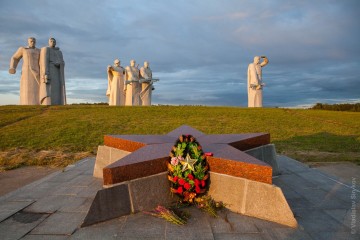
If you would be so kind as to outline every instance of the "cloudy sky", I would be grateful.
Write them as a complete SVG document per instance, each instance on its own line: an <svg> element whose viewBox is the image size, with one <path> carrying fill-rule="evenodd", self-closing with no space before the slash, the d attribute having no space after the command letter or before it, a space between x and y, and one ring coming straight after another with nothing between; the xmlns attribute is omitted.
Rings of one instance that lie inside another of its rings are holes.
<svg viewBox="0 0 360 240"><path fill-rule="evenodd" d="M21 63L15 76L8 74L9 62L18 47L27 45L27 37L34 36L37 40L37 47L46 47L49 36L57 39L57 45L62 50L66 64L65 71L68 103L93 102L107 102L105 94L107 85L106 67L116 58L120 58L122 66L126 67L133 58L142 66L144 61L148 60L153 71L153 76L161 79L155 85L153 96L153 104L179 104L241 106L247 106L246 77L247 67L255 55L266 55L270 62L263 70L263 79L266 84L264 91L264 106L291 107L309 105L319 102L325 103L360 102L360 22L358 16L360 9L360 0L305 0L301 1L267 0L242 0L144 1L89 0L83 1L64 0L58 1L34 0L0 0L0 105L19 104L19 84Z"/></svg>

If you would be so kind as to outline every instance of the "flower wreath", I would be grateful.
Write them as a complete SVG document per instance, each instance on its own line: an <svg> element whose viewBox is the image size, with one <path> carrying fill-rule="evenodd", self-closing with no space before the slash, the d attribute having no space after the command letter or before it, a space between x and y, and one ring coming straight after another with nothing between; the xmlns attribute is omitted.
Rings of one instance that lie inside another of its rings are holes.
<svg viewBox="0 0 360 240"><path fill-rule="evenodd" d="M169 171L168 178L171 183L170 189L172 193L179 194L182 198L182 202L193 203L195 197L206 192L207 180L209 177L208 170L208 166L205 155L202 150L201 146L192 135L181 135L176 142L170 153L171 160L168 163L168 169Z"/></svg>

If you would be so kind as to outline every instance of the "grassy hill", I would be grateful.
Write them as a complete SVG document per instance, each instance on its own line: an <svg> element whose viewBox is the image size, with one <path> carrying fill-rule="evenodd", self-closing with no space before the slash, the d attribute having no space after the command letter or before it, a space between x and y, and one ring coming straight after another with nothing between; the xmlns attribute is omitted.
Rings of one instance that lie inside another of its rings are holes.
<svg viewBox="0 0 360 240"><path fill-rule="evenodd" d="M360 164L360 112L338 112L319 110L288 109L270 108L254 109L230 107L169 106L135 107L112 107L100 105L73 105L71 106L0 106L0 170L9 169L25 165L39 165L64 166L86 156L96 154L97 146L103 144L103 136L107 134L165 134L177 127L184 124L189 125L207 134L262 132L267 132L271 134L271 140L276 146L278 153L285 154L302 161L352 161Z"/></svg>

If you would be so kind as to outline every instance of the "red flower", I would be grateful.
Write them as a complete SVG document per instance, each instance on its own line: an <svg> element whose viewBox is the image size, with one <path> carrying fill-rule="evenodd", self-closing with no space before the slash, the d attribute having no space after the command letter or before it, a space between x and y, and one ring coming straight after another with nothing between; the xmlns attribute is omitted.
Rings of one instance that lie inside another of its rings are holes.
<svg viewBox="0 0 360 240"><path fill-rule="evenodd" d="M188 174L187 177L188 179L193 180L194 178L195 177L191 174Z"/></svg>
<svg viewBox="0 0 360 240"><path fill-rule="evenodd" d="M199 150L203 149L202 148L200 145L196 148Z"/></svg>
<svg viewBox="0 0 360 240"><path fill-rule="evenodd" d="M197 179L195 179L194 182L195 182L195 186L198 186L201 182Z"/></svg>
<svg viewBox="0 0 360 240"><path fill-rule="evenodd" d="M178 183L181 185L183 185L187 182L183 179L181 177L178 181Z"/></svg>
<svg viewBox="0 0 360 240"><path fill-rule="evenodd" d="M183 189L180 185L177 190L177 193L182 194L183 193Z"/></svg>
<svg viewBox="0 0 360 240"><path fill-rule="evenodd" d="M200 193L201 190L199 186L196 186L195 188L195 192L198 193Z"/></svg>
<svg viewBox="0 0 360 240"><path fill-rule="evenodd" d="M201 186L204 187L205 187L205 181L203 180L201 180Z"/></svg>
<svg viewBox="0 0 360 240"><path fill-rule="evenodd" d="M178 178L178 176L174 176L173 179L174 182L177 182Z"/></svg>
<svg viewBox="0 0 360 240"><path fill-rule="evenodd" d="M191 186L190 184L186 182L184 185L184 187L187 191L188 190L192 187Z"/></svg>

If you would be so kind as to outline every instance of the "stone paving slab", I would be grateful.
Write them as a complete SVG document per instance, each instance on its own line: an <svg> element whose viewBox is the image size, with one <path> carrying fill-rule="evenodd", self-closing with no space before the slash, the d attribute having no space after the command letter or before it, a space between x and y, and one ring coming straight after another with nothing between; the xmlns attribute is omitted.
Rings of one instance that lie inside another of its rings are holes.
<svg viewBox="0 0 360 240"><path fill-rule="evenodd" d="M3 201L0 206L0 222L11 216L16 213L20 211L34 202L35 201Z"/></svg>
<svg viewBox="0 0 360 240"><path fill-rule="evenodd" d="M63 235L38 235L28 234L23 238L20 239L23 240L60 240L69 239L69 236Z"/></svg>
<svg viewBox="0 0 360 240"><path fill-rule="evenodd" d="M24 236L38 225L43 221L50 215L46 214L32 213L23 212L22 211L15 214L9 218L4 221L1 222L0 227L0 239L3 240L8 240L19 239Z"/></svg>
<svg viewBox="0 0 360 240"><path fill-rule="evenodd" d="M336 179L340 181L341 182L348 183L349 185L353 182L354 178L357 179L358 183L356 184L359 184L360 175L359 166L354 163L350 162L341 162L339 163L314 163L310 166L313 168L320 170L322 174L332 177L336 176Z"/></svg>
<svg viewBox="0 0 360 240"><path fill-rule="evenodd" d="M35 200L44 196L56 186L59 184L49 183L48 180L61 173L61 171L59 171L51 174L41 179L31 183L23 187L11 192L4 195L0 197L0 201L6 200L13 201L26 201Z"/></svg>
<svg viewBox="0 0 360 240"><path fill-rule="evenodd" d="M33 204L25 209L25 211L31 212L48 213L53 213L65 206L71 207L73 204L77 205L78 201L84 201L83 198L79 198L79 199L75 196L57 195L49 195L37 201Z"/></svg>
<svg viewBox="0 0 360 240"><path fill-rule="evenodd" d="M118 238L121 239L165 239L165 235L166 223L163 219L155 218L151 216L141 213L129 215L121 228L121 231L119 231Z"/></svg>
<svg viewBox="0 0 360 240"><path fill-rule="evenodd" d="M360 235L351 234L350 232L346 231L347 232L331 231L328 231L324 232L310 233L310 237L311 236L314 238L312 239L321 240L358 240L360 239Z"/></svg>
<svg viewBox="0 0 360 240"><path fill-rule="evenodd" d="M97 190L101 189L101 182L90 178L94 165L95 158L88 158L62 171L57 172L4 196L0 197L0 212L7 213L6 217L0 220L0 239L115 239L177 239L181 238L194 239L262 239L266 240L283 239L335 240L342 239L360 239L360 222L358 217L353 223L351 207L353 202L358 215L360 197L359 184L353 187L348 183L344 183L334 176L324 174L320 171L309 167L297 161L285 156L278 156L278 160L280 175L273 179L273 183L281 188L300 225L295 229L274 223L233 213L227 210L222 210L217 218L213 218L195 208L186 208L193 215L187 225L179 227L160 219L141 213L129 215L87 227L79 228L83 221ZM52 213L45 213L49 208ZM353 200L350 194L355 194ZM33 212L28 212L31 208Z"/></svg>
<svg viewBox="0 0 360 240"><path fill-rule="evenodd" d="M55 172L59 170L59 168L54 168L34 166L27 166L25 167L18 168L10 171L4 171L0 172L0 179L1 185L0 192L0 196L5 195L5 194L13 191L14 189L19 188L29 183L40 179L44 177L53 172ZM32 173L36 172L36 174Z"/></svg>
<svg viewBox="0 0 360 240"><path fill-rule="evenodd" d="M228 211L223 211L219 212L219 218L209 218L210 225L212 229L212 232L216 234L224 234L228 233L235 234L241 233L254 234L259 234L260 230L253 221L250 220L253 218L248 217Z"/></svg>
<svg viewBox="0 0 360 240"><path fill-rule="evenodd" d="M276 240L280 239L293 240L309 240L313 238L310 235L304 231L300 229L296 229L280 228L268 228L264 230L262 230L262 235L264 240Z"/></svg>
<svg viewBox="0 0 360 240"><path fill-rule="evenodd" d="M120 233L124 224L128 217L129 216L126 216L122 217L111 220L101 223L93 225L88 227L84 227L79 229L72 235L71 235L70 239L84 239L91 240L108 239L112 239L119 238Z"/></svg>
<svg viewBox="0 0 360 240"><path fill-rule="evenodd" d="M86 215L86 213L65 213L57 212L53 214L52 214L44 221L31 231L31 234L35 235L68 235L70 236L76 229L80 227L80 224Z"/></svg>
<svg viewBox="0 0 360 240"><path fill-rule="evenodd" d="M332 209L328 210L325 210L325 213L329 215L335 219L336 220L343 223L344 225L350 229L351 227L352 213L351 209ZM356 224L354 228L356 232L360 233L360 224Z"/></svg>
<svg viewBox="0 0 360 240"><path fill-rule="evenodd" d="M76 197L72 203L70 204L62 206L58 211L61 212L77 212L86 213L88 212L93 201L93 198L90 198Z"/></svg>

